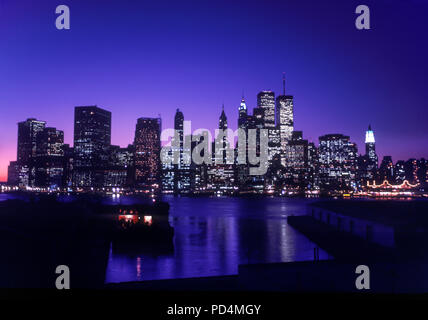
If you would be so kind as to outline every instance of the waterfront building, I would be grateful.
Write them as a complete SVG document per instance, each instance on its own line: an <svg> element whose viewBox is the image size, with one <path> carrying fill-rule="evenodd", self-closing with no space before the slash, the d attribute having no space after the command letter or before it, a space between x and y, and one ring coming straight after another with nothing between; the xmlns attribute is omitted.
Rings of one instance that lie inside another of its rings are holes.
<svg viewBox="0 0 428 320"><path fill-rule="evenodd" d="M258 108L262 108L264 111L264 124L266 128L271 128L275 127L275 96L274 92L270 91L262 91L258 93L257 98L257 106Z"/></svg>
<svg viewBox="0 0 428 320"><path fill-rule="evenodd" d="M308 145L308 153L307 174L307 178L306 178L308 185L308 189L312 191L320 189L319 188L319 181L317 173L318 167L318 152L317 148L313 142L309 142Z"/></svg>
<svg viewBox="0 0 428 320"><path fill-rule="evenodd" d="M418 159L417 165L418 169L417 170L417 174L418 182L422 185L426 187L428 184L428 160L423 158L422 157L419 161Z"/></svg>
<svg viewBox="0 0 428 320"><path fill-rule="evenodd" d="M245 190L247 186L248 176L249 176L248 153L248 129L252 126L253 120L253 116L248 114L247 106L244 97L242 97L241 102L238 108L238 128L244 131L246 136L245 155L245 164L236 163L235 168L235 177L239 190ZM234 156L237 160L239 155L238 151L239 145L239 140L236 144L235 152Z"/></svg>
<svg viewBox="0 0 428 320"><path fill-rule="evenodd" d="M280 129L276 127L275 128L269 129L268 130L268 159L269 165L272 165L272 161L273 162L275 157L278 156L280 157L281 151L281 144Z"/></svg>
<svg viewBox="0 0 428 320"><path fill-rule="evenodd" d="M173 156L172 151L169 151L168 153L164 155L165 159L165 161L161 163L161 184L162 192L165 193L174 193L175 187L174 189L176 179L175 176L175 166L173 163Z"/></svg>
<svg viewBox="0 0 428 320"><path fill-rule="evenodd" d="M409 159L405 162L405 166L406 180L407 180L411 183L417 183L419 182L418 171L418 161L415 159Z"/></svg>
<svg viewBox="0 0 428 320"><path fill-rule="evenodd" d="M11 186L18 186L19 184L19 166L17 161L12 161L9 163L8 170L7 184Z"/></svg>
<svg viewBox="0 0 428 320"><path fill-rule="evenodd" d="M371 128L370 124L365 134L365 154L358 157L358 167L357 180L359 185L364 186L370 181L371 182L376 179L378 179L378 157L376 153L374 132Z"/></svg>
<svg viewBox="0 0 428 320"><path fill-rule="evenodd" d="M207 171L207 190L214 193L219 194L230 194L234 192L235 180L235 174L233 165L229 164L225 164L223 165L216 165L208 166Z"/></svg>
<svg viewBox="0 0 428 320"><path fill-rule="evenodd" d="M366 133L365 141L366 155L370 162L368 170L376 170L378 165L378 158L376 153L376 149L374 133L372 129L370 124Z"/></svg>
<svg viewBox="0 0 428 320"><path fill-rule="evenodd" d="M398 161L397 161L394 167L394 180L396 184L400 184L404 182L406 179L406 166L405 161L400 160Z"/></svg>
<svg viewBox="0 0 428 320"><path fill-rule="evenodd" d="M252 149L253 147L248 146L247 150L247 154L250 152L255 153L258 158L260 155L260 130L265 128L265 109L261 107L253 108L253 115L248 117L248 129L257 129L256 142L255 146L256 150ZM260 193L262 193L266 185L265 180L266 180L264 175L249 175L247 181L245 182L247 186L246 191ZM248 168L256 166L248 163ZM265 163L264 166L269 168L269 163Z"/></svg>
<svg viewBox="0 0 428 320"><path fill-rule="evenodd" d="M172 137L171 150L165 156L167 161L161 164L162 169L161 184L163 193L183 194L191 192L191 181L192 177L191 170L191 135L184 137L184 114L177 108L174 120L174 127L176 136ZM175 153L178 155L178 163L173 163Z"/></svg>
<svg viewBox="0 0 428 320"><path fill-rule="evenodd" d="M18 163L23 164L28 164L36 157L37 151L37 137L40 132L42 132L46 125L46 121L42 121L32 118L30 118L25 121L18 123L18 138L17 155L17 159Z"/></svg>
<svg viewBox="0 0 428 320"><path fill-rule="evenodd" d="M280 146L281 162L285 167L286 163L286 148L288 141L290 141L292 133L294 129L294 110L293 95L285 95L285 79L283 76L283 94L278 96L276 99L276 124L279 129L280 139Z"/></svg>
<svg viewBox="0 0 428 320"><path fill-rule="evenodd" d="M73 169L74 153L74 149L72 146L71 148L69 144L64 144L63 147L64 150L63 165L64 170L63 175L63 186L71 188L73 184Z"/></svg>
<svg viewBox="0 0 428 320"><path fill-rule="evenodd" d="M291 137L287 143L286 147L285 154L287 173L291 181L292 185L300 187L301 189L305 188L307 184L306 182L308 167L308 141L303 139L303 135L302 131L293 131Z"/></svg>
<svg viewBox="0 0 428 320"><path fill-rule="evenodd" d="M205 163L200 164L196 164L192 159L190 170L191 177L190 186L191 192L198 194L202 194L207 192L211 192L207 189L208 179L208 168L212 166ZM191 141L191 151L192 153L197 144L203 142L205 138L209 136L207 131L199 136L199 141ZM205 153L204 154L205 150L202 150L200 154L201 157L204 157ZM190 140L190 135L189 138Z"/></svg>
<svg viewBox="0 0 428 320"><path fill-rule="evenodd" d="M349 137L341 134L328 134L323 136L319 137L318 162L318 171L320 182L320 187L326 190L337 190L354 189L356 185L355 181L357 169L357 147L355 143L350 142Z"/></svg>
<svg viewBox="0 0 428 320"><path fill-rule="evenodd" d="M161 168L160 155L161 145L160 141L161 127L161 118L138 118L136 127L134 143L135 151L134 160L135 158L135 183L138 188L143 189L148 189L157 191L160 186L160 178Z"/></svg>
<svg viewBox="0 0 428 320"><path fill-rule="evenodd" d="M235 174L234 153L226 136L224 134L221 140L218 135L212 145L212 164L207 167L207 189L212 192L221 193L228 193L233 192L235 184ZM223 105L221 114L219 118L219 130L225 132L228 128L227 118L224 109L224 105ZM228 160L228 153L229 151L232 155L231 161Z"/></svg>
<svg viewBox="0 0 428 320"><path fill-rule="evenodd" d="M242 97L240 104L238 108L239 113L238 118L238 128L245 130L248 128L248 112L246 103L244 97Z"/></svg>
<svg viewBox="0 0 428 320"><path fill-rule="evenodd" d="M133 185L134 167L134 149L133 145L129 145L125 148L121 148L120 146L115 146L111 145L109 153L109 162L107 166L104 171L104 180L103 187L127 187Z"/></svg>
<svg viewBox="0 0 428 320"><path fill-rule="evenodd" d="M374 133L372 129L370 124L367 131L366 132L365 141L365 145L366 155L365 153L366 161L366 177L369 181L375 177L377 168L378 168L378 157L376 153L376 149Z"/></svg>
<svg viewBox="0 0 428 320"><path fill-rule="evenodd" d="M42 121L32 118L26 120L18 123L18 133L17 156L18 169L19 173L18 175L20 180L18 184L22 187L31 186L35 186L36 182L35 180L36 172L35 160L37 153L37 137L44 129L46 125L46 121Z"/></svg>
<svg viewBox="0 0 428 320"><path fill-rule="evenodd" d="M55 189L63 187L64 163L64 132L51 127L46 127L37 135L37 148L35 162L35 185L38 187Z"/></svg>
<svg viewBox="0 0 428 320"><path fill-rule="evenodd" d="M178 164L174 164L174 193L179 194L190 193L191 181L191 135L184 137L184 116L182 112L177 108L174 121L174 129L178 132L178 136L179 140L177 144L178 148L179 160Z"/></svg>
<svg viewBox="0 0 428 320"><path fill-rule="evenodd" d="M223 104L221 114L219 118L219 136L216 137L212 145L213 155L213 162L216 164L233 164L228 161L228 152L232 152L231 147L227 137L228 121L224 110L224 106ZM223 132L226 133L219 139Z"/></svg>
<svg viewBox="0 0 428 320"><path fill-rule="evenodd" d="M275 156L280 153L280 132L279 128L275 124L275 96L274 92L270 91L260 91L257 96L257 107L263 109L263 122L264 128L268 129L268 157L269 165L272 165L272 162Z"/></svg>
<svg viewBox="0 0 428 320"><path fill-rule="evenodd" d="M391 156L384 156L379 167L379 169L378 182L381 183L386 180L389 182L393 182L394 180L394 165Z"/></svg>
<svg viewBox="0 0 428 320"><path fill-rule="evenodd" d="M73 186L87 188L92 187L99 188L104 185L104 171L108 165L110 145L111 145L111 112L100 108L96 106L80 106L75 107L74 124L74 151L73 174Z"/></svg>

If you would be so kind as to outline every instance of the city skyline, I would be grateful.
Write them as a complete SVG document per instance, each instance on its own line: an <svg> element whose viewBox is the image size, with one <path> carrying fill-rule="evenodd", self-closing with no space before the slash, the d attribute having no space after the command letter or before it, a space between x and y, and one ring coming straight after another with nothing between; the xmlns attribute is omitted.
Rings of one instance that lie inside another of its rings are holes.
<svg viewBox="0 0 428 320"><path fill-rule="evenodd" d="M97 105L112 112L112 144L124 147L133 141L136 118L155 117L161 112L164 128L172 128L175 110L179 107L195 127L216 128L223 102L230 127L237 128L238 110L243 91L249 111L256 107L256 94L263 90L273 90L277 97L282 91L281 74L286 72L286 93L294 96L294 128L303 132L305 138L318 144L318 137L330 133L343 133L356 142L360 154L364 149L364 131L370 123L375 132L379 159L390 154L394 161L426 157L428 134L425 128L427 92L425 85L427 46L423 40L424 15L426 4L414 1L400 12L382 2L368 4L374 14L373 29L367 32L356 31L353 21L355 4L336 0L328 4L311 3L310 11L307 3L238 3L226 6L221 2L212 5L205 3L135 4L127 8L109 0L100 8L95 2L71 3L71 30L63 33L55 29L53 21L56 2L50 0L35 6L23 1L19 3L2 3L0 31L5 40L0 46L1 89L0 106L2 115L0 129L0 181L6 181L8 161L15 160L17 142L16 123L32 117L42 120L64 132L65 143L73 144L73 124L71 120L76 105ZM160 21L169 21L164 26ZM12 28L17 32L7 33ZM217 15L206 14L214 11Z"/></svg>
<svg viewBox="0 0 428 320"><path fill-rule="evenodd" d="M393 162L391 156L384 156L379 166L375 135L370 124L365 132L365 154L358 152L358 147L348 136L337 133L320 136L318 146L304 139L303 132L293 128L293 95L279 95L275 106L273 91L261 91L258 95L258 106L249 113L243 97L239 109L239 137L236 144L226 136L230 127L223 107L219 117L218 136L211 135L212 140L206 143L206 130L203 137L196 131L183 132L185 117L178 107L174 119L174 135L167 127L164 139L169 135L173 145L163 148L161 142L162 119L143 117L137 119L134 141L124 148L111 144L112 112L96 106L76 106L74 117L74 147L64 144L64 132L54 127L48 126L46 122L31 118L18 123L17 161L11 161L8 170L8 184L22 188L46 188L58 191L62 188L89 191L110 189L114 192L116 187L167 193L244 192L283 193L289 188L302 192L336 191L361 190L375 182L383 183L398 182L397 186L409 181L416 182L411 188L428 183L427 162L424 158ZM281 138L280 129L284 124L292 134ZM286 117L275 117L276 112L285 112ZM283 98L290 102L284 105Z"/></svg>
<svg viewBox="0 0 428 320"><path fill-rule="evenodd" d="M363 142L361 147L356 142L358 153L361 155L368 154L367 148L368 134L370 133L369 139L373 139L368 142L374 142L374 134L375 130L372 129L372 125L368 124L368 131L362 129L361 135ZM30 117L18 122L18 129L21 124L28 120L34 120L43 124L46 129L55 129L61 132L63 140L63 143L68 144L71 148L75 148L73 140L67 143L66 135L63 129L50 125L47 121L33 117ZM274 101L277 98L284 97L284 89L282 95L275 95L275 92L268 90L263 90L258 93L257 96L268 93L273 94L272 107L274 110L274 114L269 117L277 118L273 128L280 128L278 111ZM310 143L314 143L316 147L320 146L320 141L324 136L333 135L341 135L346 133L333 132L321 134L314 140L309 139L305 136L305 132L302 130L294 130L295 132L299 132L304 135L300 138L306 138ZM253 111L253 109L258 107L251 108L248 104L244 97L242 97L239 106L235 108L238 115L236 125L229 125L229 129L236 130L238 129L239 114L242 107L242 103L246 104L247 111L249 116ZM379 165L384 157L391 157L394 163L401 161L406 161L412 159L426 159L426 157L415 158L411 157L396 159L388 153L383 155L379 155L375 165ZM127 143L117 145L112 142L114 137L109 135L108 140L110 145L126 148L126 147L135 143L135 136L130 139ZM141 116L135 120L137 126L142 119L155 120L160 119L161 132L165 129L173 129L175 125L170 128L165 128L161 126L163 119L160 117L147 117ZM110 114L109 128L114 118L111 112L102 106L94 105L94 107L102 110ZM229 117L223 104L221 108L220 121L223 116ZM176 108L177 112L179 109L184 121L191 121L193 120L185 117L184 118L182 110L184 109ZM76 110L80 108L91 108L91 106L85 107L76 106L72 108L75 110L75 118L76 116ZM8 166L12 160L13 161L18 160L18 155L16 155L14 159L8 159ZM7 168L6 170L6 175L3 181L0 175L0 182L7 182ZM76 138L76 127L74 127L72 137ZM361 140L348 135L351 141ZM294 96L290 95L286 95L285 98L289 97L293 100ZM268 123L266 127L267 128L271 127ZM192 127L192 133L196 128ZM166 143L161 141L162 146ZM263 105L262 101L257 103ZM214 134L212 134L212 138L215 139ZM230 123L230 120L225 120L229 123ZM293 119L293 111L291 117ZM19 134L19 129L18 132L17 138ZM205 130L207 127L203 127ZM214 133L215 128L212 132Z"/></svg>

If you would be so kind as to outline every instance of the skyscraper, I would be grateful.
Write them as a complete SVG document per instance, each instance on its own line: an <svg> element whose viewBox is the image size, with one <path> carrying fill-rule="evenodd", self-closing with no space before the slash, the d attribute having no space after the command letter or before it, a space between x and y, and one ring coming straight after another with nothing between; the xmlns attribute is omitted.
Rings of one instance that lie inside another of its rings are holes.
<svg viewBox="0 0 428 320"><path fill-rule="evenodd" d="M261 91L257 96L257 107L264 109L264 126L268 131L268 156L269 164L271 164L276 155L280 153L280 133L278 129L275 125L275 96L274 92L270 91Z"/></svg>
<svg viewBox="0 0 428 320"><path fill-rule="evenodd" d="M227 149L229 146L228 141L226 135L227 134L225 130L229 129L228 128L228 124L226 115L224 110L224 106L223 104L221 114L219 118L219 130L224 132L225 134L222 139L218 139L218 137L216 137L213 150L215 150L215 155L214 153L216 163L221 163L225 164L227 159ZM222 135L221 131L219 134Z"/></svg>
<svg viewBox="0 0 428 320"><path fill-rule="evenodd" d="M125 187L133 184L134 168L134 150L133 145L128 145L128 147L122 148L120 146L116 146L112 145L109 151L109 162L108 167L104 170L103 187Z"/></svg>
<svg viewBox="0 0 428 320"><path fill-rule="evenodd" d="M9 163L8 170L7 184L13 186L18 186L20 182L19 179L19 166L17 162L18 161L12 161Z"/></svg>
<svg viewBox="0 0 428 320"><path fill-rule="evenodd" d="M224 111L224 104L222 107L222 112L219 119L219 129L222 130L226 130L228 127L227 118Z"/></svg>
<svg viewBox="0 0 428 320"><path fill-rule="evenodd" d="M275 127L275 96L274 92L270 91L262 91L258 93L257 98L257 107L263 108L264 110L264 124L266 128L271 128Z"/></svg>
<svg viewBox="0 0 428 320"><path fill-rule="evenodd" d="M36 156L39 157L47 156L60 157L64 155L63 144L64 146L64 132L55 128L51 127L46 127L38 134L37 139L37 151Z"/></svg>
<svg viewBox="0 0 428 320"><path fill-rule="evenodd" d="M45 121L40 121L33 118L30 118L25 121L18 123L18 135L17 158L17 166L15 167L19 171L15 174L18 178L18 184L22 187L31 186L35 186L36 165L35 162L38 146L37 144L38 140L38 135L44 130L46 123Z"/></svg>
<svg viewBox="0 0 428 320"><path fill-rule="evenodd" d="M160 141L161 129L161 118L138 118L136 127L134 143L135 149L135 182L138 187L144 189L152 189L157 190L160 186L160 171L161 167L160 155L161 145Z"/></svg>
<svg viewBox="0 0 428 320"><path fill-rule="evenodd" d="M366 130L365 143L366 155L368 159L368 168L366 168L370 171L376 170L378 165L378 157L376 153L375 143L375 139L373 130L371 129L371 125L369 125L367 132Z"/></svg>
<svg viewBox="0 0 428 320"><path fill-rule="evenodd" d="M276 123L279 129L280 133L280 142L281 158L281 162L284 166L286 163L285 154L287 142L290 141L292 133L294 129L294 116L293 95L285 95L285 79L283 76L283 94L276 98Z"/></svg>
<svg viewBox="0 0 428 320"><path fill-rule="evenodd" d="M239 163L235 165L236 175L236 180L238 184L240 189L244 190L246 188L249 177L248 154L248 131L253 125L253 116L248 115L248 109L244 97L242 97L240 104L238 108L238 128L244 131L246 136L245 147L245 160L246 158L245 164L239 164ZM239 157L238 147L240 142L238 140L237 145L237 149L235 152L235 158Z"/></svg>
<svg viewBox="0 0 428 320"><path fill-rule="evenodd" d="M103 170L108 166L110 143L111 145L111 112L100 108L96 106L80 106L75 108L74 133L74 162L73 185L80 187L102 187L104 183L103 178L104 175Z"/></svg>
<svg viewBox="0 0 428 320"><path fill-rule="evenodd" d="M248 129L256 129L256 144L252 145L248 144L247 150L247 154L255 154L258 158L260 155L261 146L260 143L261 139L260 129L265 129L265 110L261 107L253 108L253 115L248 117ZM253 191L260 192L263 190L265 183L265 175L254 175L252 176L248 176L248 181L246 181L247 187L248 189ZM251 164L247 160L248 168L257 166ZM264 163L263 166L268 168L268 163Z"/></svg>
<svg viewBox="0 0 428 320"><path fill-rule="evenodd" d="M46 123L45 121L40 121L33 118L30 118L25 121L18 123L18 136L17 159L18 163L23 164L28 164L36 156L37 152L37 137L40 132L42 132L45 127Z"/></svg>
<svg viewBox="0 0 428 320"><path fill-rule="evenodd" d="M329 134L319 137L319 148L318 152L319 170L319 176L322 187L326 189L339 189L354 188L357 168L357 147L355 143L350 142L350 137L340 134Z"/></svg>
<svg viewBox="0 0 428 320"><path fill-rule="evenodd" d="M37 135L37 150L35 168L36 166L35 175L35 182L36 186L40 187L59 188L63 186L64 161L64 132L51 127L46 127Z"/></svg>
<svg viewBox="0 0 428 320"><path fill-rule="evenodd" d="M226 131L228 127L227 117L226 116L223 104L221 114L219 118L219 134L216 138L212 148L213 152L214 160L213 164L208 166L207 173L207 188L211 191L218 193L228 192L227 193L233 192L234 184L234 178L233 150L230 149L230 144L226 136ZM228 153L232 155L232 159L228 159ZM224 135L220 140L220 136ZM228 160L231 160L231 164Z"/></svg>
<svg viewBox="0 0 428 320"><path fill-rule="evenodd" d="M305 187L309 184L308 174L309 170L308 160L310 155L309 154L308 141L303 139L303 135L302 131L293 131L291 138L288 142L286 146L286 173L287 181L292 183L293 186L299 186L303 191Z"/></svg>
<svg viewBox="0 0 428 320"><path fill-rule="evenodd" d="M191 159L188 158L191 150L190 141L185 142L185 139L190 139L191 141L191 136L184 137L184 116L182 112L177 108L174 121L174 128L178 134L179 141L178 143L179 163L174 165L174 193L186 193L190 192L191 177L190 170Z"/></svg>
<svg viewBox="0 0 428 320"><path fill-rule="evenodd" d="M381 162L379 169L379 178L378 182L381 183L386 180L391 183L393 183L394 175L394 165L391 156L384 156Z"/></svg>
<svg viewBox="0 0 428 320"><path fill-rule="evenodd" d="M247 106L244 97L242 97L240 104L238 108L239 113L238 122L238 128L245 129L243 130L247 129L248 123L248 115Z"/></svg>
<svg viewBox="0 0 428 320"><path fill-rule="evenodd" d="M162 192L167 193L178 193L178 171L182 164L183 148L184 116L182 112L177 108L176 113L174 119L174 126L175 134L172 138L171 143L171 149L165 157L168 161L163 162L161 165L161 178ZM173 164L174 160L178 160L178 163L174 163ZM173 159L175 158L178 153L178 159Z"/></svg>
<svg viewBox="0 0 428 320"><path fill-rule="evenodd" d="M367 185L367 182L372 181L377 177L378 159L375 148L375 141L374 134L372 130L370 124L368 128L365 135L365 155L360 156L358 160L359 160L358 168L359 170L359 177L363 185Z"/></svg>

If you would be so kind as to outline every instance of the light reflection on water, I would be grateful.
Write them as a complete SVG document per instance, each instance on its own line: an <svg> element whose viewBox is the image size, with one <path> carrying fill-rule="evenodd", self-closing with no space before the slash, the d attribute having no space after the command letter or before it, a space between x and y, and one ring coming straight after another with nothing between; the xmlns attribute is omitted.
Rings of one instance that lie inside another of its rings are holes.
<svg viewBox="0 0 428 320"><path fill-rule="evenodd" d="M140 253L116 253L111 251L106 276L106 282L137 281L159 279L193 277L236 274L239 264L252 263L300 261L313 259L313 250L316 245L288 225L286 220L287 216L304 214L308 200L302 199L270 198L260 199L238 198L206 198L164 197L171 204L170 215L170 224L175 228L174 245L175 250L170 254ZM320 249L320 259L328 259L327 253Z"/></svg>

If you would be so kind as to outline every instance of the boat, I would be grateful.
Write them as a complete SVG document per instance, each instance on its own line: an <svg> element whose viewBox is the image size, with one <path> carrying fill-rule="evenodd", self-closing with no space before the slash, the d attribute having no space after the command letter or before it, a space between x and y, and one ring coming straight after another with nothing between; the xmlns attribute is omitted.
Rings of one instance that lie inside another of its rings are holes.
<svg viewBox="0 0 428 320"><path fill-rule="evenodd" d="M169 213L165 211L166 207L151 207L135 205L129 206L121 206L117 208L117 212L114 216L114 228L112 238L112 249L115 251L145 251L155 253L169 251L173 251L173 242L174 230L169 223Z"/></svg>

